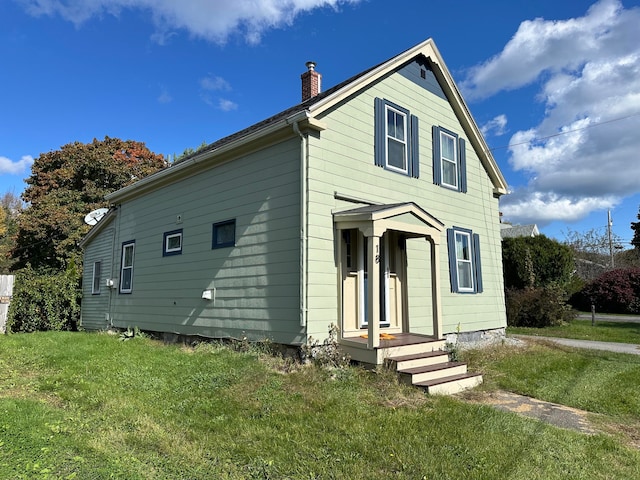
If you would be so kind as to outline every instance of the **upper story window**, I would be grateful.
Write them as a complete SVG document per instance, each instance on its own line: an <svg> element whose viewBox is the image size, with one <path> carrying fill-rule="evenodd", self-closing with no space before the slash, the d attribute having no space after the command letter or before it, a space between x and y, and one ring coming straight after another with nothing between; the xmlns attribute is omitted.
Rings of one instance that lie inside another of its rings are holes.
<svg viewBox="0 0 640 480"><path fill-rule="evenodd" d="M165 232L163 236L163 256L178 255L182 253L182 243L183 235L182 228L178 230L171 231L169 232Z"/></svg>
<svg viewBox="0 0 640 480"><path fill-rule="evenodd" d="M384 99L375 98L375 164L389 170L416 178L419 176L419 161L418 138L419 131L418 118L412 114L406 109Z"/></svg>
<svg viewBox="0 0 640 480"><path fill-rule="evenodd" d="M483 290L480 254L480 244L479 235L475 234L470 230L456 227L447 230L447 236L452 293L481 293Z"/></svg>
<svg viewBox="0 0 640 480"><path fill-rule="evenodd" d="M438 126L433 126L433 171L434 183L445 187L465 193L467 192L466 159L466 141L453 132Z"/></svg>
<svg viewBox="0 0 640 480"><path fill-rule="evenodd" d="M235 229L236 221L235 219L213 224L212 241L212 249L235 246Z"/></svg>
<svg viewBox="0 0 640 480"><path fill-rule="evenodd" d="M133 271L135 247L135 241L123 242L122 249L121 265L120 286L119 293L131 293L132 291Z"/></svg>
<svg viewBox="0 0 640 480"><path fill-rule="evenodd" d="M408 174L407 154L408 153L407 138L407 115L404 113L388 105L385 106L387 119L386 132L386 145L387 149L386 154L386 166L391 169L396 169L403 173Z"/></svg>

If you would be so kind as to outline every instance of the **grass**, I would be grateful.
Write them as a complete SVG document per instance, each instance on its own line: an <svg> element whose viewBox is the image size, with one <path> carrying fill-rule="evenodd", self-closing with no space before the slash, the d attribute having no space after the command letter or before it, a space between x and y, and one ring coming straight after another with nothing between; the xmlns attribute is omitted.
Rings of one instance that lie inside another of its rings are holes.
<svg viewBox="0 0 640 480"><path fill-rule="evenodd" d="M622 322L607 321L597 322L593 327L590 320L586 320L576 319L567 324L559 326L541 328L507 327L507 334L515 334L539 336L546 336L609 342L640 344L640 323Z"/></svg>
<svg viewBox="0 0 640 480"><path fill-rule="evenodd" d="M0 478L104 479L109 478L146 479L187 478L248 479L428 479L583 479L637 478L640 471L640 453L616 437L605 435L588 436L453 398L426 396L419 390L397 384L395 376L385 371L371 372L354 366L340 371L298 366L253 350L241 353L211 343L193 348L163 344L139 337L123 342L112 336L86 333L50 332L0 337ZM608 360L584 359L569 352L546 353L541 345L539 350L510 351L507 347L495 349L491 355L470 352L474 364L483 367L488 387L529 391L557 398L576 398L587 407L638 422L638 364L617 356ZM623 400L607 401L585 381L595 375L630 387L610 390L613 396L628 395L628 406ZM557 365L565 359L576 363L572 368ZM600 373L609 364L623 363L625 368L611 367ZM574 388L572 375L584 380ZM539 356L535 367L529 364ZM517 378L532 375L532 380Z"/></svg>

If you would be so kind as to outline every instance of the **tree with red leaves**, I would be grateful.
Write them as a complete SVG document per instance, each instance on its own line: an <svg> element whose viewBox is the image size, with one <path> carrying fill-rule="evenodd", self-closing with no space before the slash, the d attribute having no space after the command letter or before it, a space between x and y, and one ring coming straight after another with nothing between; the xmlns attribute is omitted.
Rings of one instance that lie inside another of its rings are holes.
<svg viewBox="0 0 640 480"><path fill-rule="evenodd" d="M74 264L80 268L82 254L77 242L91 229L84 222L85 215L95 209L108 206L104 198L107 194L130 184L163 168L168 165L163 156L153 153L141 142L106 137L87 144L76 142L65 145L59 150L41 154L34 162L30 176L26 181L27 187L21 197L27 206L19 217L16 241L12 255L14 262L13 269L20 269L29 264L37 271L52 272L63 270Z"/></svg>

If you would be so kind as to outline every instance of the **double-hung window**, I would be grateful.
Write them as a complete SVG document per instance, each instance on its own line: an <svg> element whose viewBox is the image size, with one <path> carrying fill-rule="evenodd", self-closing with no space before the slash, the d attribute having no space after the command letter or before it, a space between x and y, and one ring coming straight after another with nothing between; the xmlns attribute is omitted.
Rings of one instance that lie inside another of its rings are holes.
<svg viewBox="0 0 640 480"><path fill-rule="evenodd" d="M130 241L123 243L122 248L121 267L120 284L119 293L131 293L132 291L133 271L135 247L135 241Z"/></svg>
<svg viewBox="0 0 640 480"><path fill-rule="evenodd" d="M406 109L385 99L375 98L375 164L388 170L416 178L419 176L419 160L418 137L419 133L418 118Z"/></svg>
<svg viewBox="0 0 640 480"><path fill-rule="evenodd" d="M178 255L182 253L182 245L183 233L182 228L178 230L171 231L169 232L165 232L163 238L163 256L167 256Z"/></svg>
<svg viewBox="0 0 640 480"><path fill-rule="evenodd" d="M465 193L467 192L466 157L466 142L455 133L439 126L433 126L433 171L434 183L438 185Z"/></svg>
<svg viewBox="0 0 640 480"><path fill-rule="evenodd" d="M93 263L92 289L91 292L93 294L100 294L100 290L101 284L100 286L101 274L101 262L98 261Z"/></svg>
<svg viewBox="0 0 640 480"><path fill-rule="evenodd" d="M480 254L480 242L479 235L475 234L470 230L462 228L455 227L447 230L447 235L451 284L451 290L455 293L481 293L483 289Z"/></svg>

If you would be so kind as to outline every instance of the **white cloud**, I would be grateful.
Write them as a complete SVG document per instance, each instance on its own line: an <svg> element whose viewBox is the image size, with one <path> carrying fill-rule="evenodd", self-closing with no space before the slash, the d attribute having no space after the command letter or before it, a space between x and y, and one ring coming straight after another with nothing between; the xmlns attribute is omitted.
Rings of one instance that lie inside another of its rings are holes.
<svg viewBox="0 0 640 480"><path fill-rule="evenodd" d="M158 103L164 104L172 102L173 99L166 87L162 86L161 87L161 92L157 99Z"/></svg>
<svg viewBox="0 0 640 480"><path fill-rule="evenodd" d="M520 191L516 190L508 196L509 202L501 205L501 210L504 214L505 220L521 224L527 224L536 223L542 226L553 221L560 221L573 222L585 217L592 211L612 208L619 203L620 199L616 196L600 197L575 197L561 196L551 193Z"/></svg>
<svg viewBox="0 0 640 480"><path fill-rule="evenodd" d="M495 117L491 120L480 127L483 135L488 136L488 135L501 136L505 134L506 132L507 119L506 115L502 114Z"/></svg>
<svg viewBox="0 0 640 480"><path fill-rule="evenodd" d="M464 83L467 92L476 99L539 82L538 95L530 101L544 103L544 116L536 126L515 133L509 142L510 166L525 177L527 185L518 187L514 194L503 198L501 208L517 222L547 222L553 220L579 220L595 210L607 208L640 191L640 134L640 8L625 9L618 0L602 0L592 5L584 17L560 21L538 19L524 22L500 54L472 69Z"/></svg>
<svg viewBox="0 0 640 480"><path fill-rule="evenodd" d="M218 102L218 108L223 111L230 111L238 109L238 105L232 101L227 99L220 98Z"/></svg>
<svg viewBox="0 0 640 480"><path fill-rule="evenodd" d="M24 173L29 169L30 169L34 161L33 157L29 155L21 156L21 159L17 161L13 161L6 157L0 155L0 173L15 174L20 174Z"/></svg>
<svg viewBox="0 0 640 480"><path fill-rule="evenodd" d="M95 16L106 14L118 16L123 9L140 9L149 11L157 31L153 36L154 40L163 43L171 36L174 30L185 30L194 36L218 43L224 43L230 35L239 34L250 44L259 43L264 32L270 29L290 25L298 14L322 7L338 8L342 4L357 3L361 0L183 0L179 1L171 0L21 0L28 12L34 15L57 15L78 25Z"/></svg>
<svg viewBox="0 0 640 480"><path fill-rule="evenodd" d="M202 78L199 82L202 89L209 91L231 91L231 86L227 81L221 77L213 75L209 75L208 77Z"/></svg>

